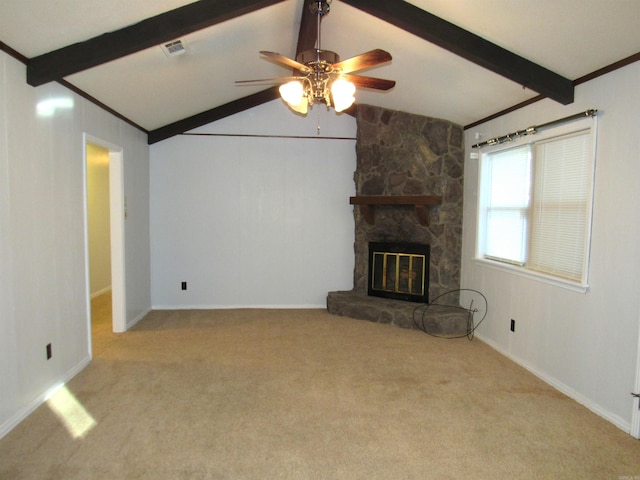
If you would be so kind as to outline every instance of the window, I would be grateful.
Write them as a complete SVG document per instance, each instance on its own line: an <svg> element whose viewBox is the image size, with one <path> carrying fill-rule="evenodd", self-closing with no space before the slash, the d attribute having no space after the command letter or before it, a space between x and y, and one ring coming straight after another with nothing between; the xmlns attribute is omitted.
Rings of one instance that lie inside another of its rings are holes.
<svg viewBox="0 0 640 480"><path fill-rule="evenodd" d="M546 277L558 278L565 282L586 286L587 280L591 221L595 142L594 118L585 120L521 139L507 146L501 145L483 153L481 162L478 246L478 257Z"/></svg>

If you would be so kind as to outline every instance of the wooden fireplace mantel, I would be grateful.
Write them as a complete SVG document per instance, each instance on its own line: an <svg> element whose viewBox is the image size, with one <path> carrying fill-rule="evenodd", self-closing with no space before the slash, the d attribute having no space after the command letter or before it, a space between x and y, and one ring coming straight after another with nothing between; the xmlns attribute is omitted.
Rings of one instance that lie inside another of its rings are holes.
<svg viewBox="0 0 640 480"><path fill-rule="evenodd" d="M425 226L429 226L429 213L426 207L441 205L442 201L442 196L420 195L404 195L400 196L396 195L392 196L372 195L374 196L360 196L350 197L350 205L359 205L367 223L373 225L375 224L374 206L414 206L416 214L420 223Z"/></svg>

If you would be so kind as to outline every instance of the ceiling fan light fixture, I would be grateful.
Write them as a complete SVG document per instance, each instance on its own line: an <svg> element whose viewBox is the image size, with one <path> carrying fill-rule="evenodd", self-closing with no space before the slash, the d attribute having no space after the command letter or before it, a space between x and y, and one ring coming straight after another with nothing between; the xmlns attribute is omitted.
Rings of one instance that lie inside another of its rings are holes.
<svg viewBox="0 0 640 480"><path fill-rule="evenodd" d="M291 105L296 105L302 102L304 91L301 81L294 80L281 85L279 89L280 94L284 101Z"/></svg>
<svg viewBox="0 0 640 480"><path fill-rule="evenodd" d="M293 80L284 84L279 87L279 91L282 98L294 111L303 114L307 113L308 104L307 100L304 96L304 88L301 82L297 80Z"/></svg>
<svg viewBox="0 0 640 480"><path fill-rule="evenodd" d="M299 104L293 105L289 104L289 107L296 112L302 114L302 115L306 115L308 111L308 104L307 100L303 98Z"/></svg>
<svg viewBox="0 0 640 480"><path fill-rule="evenodd" d="M335 112L341 112L348 108L354 103L355 99L354 95L356 90L355 86L353 83L341 78L338 78L332 83L331 90Z"/></svg>

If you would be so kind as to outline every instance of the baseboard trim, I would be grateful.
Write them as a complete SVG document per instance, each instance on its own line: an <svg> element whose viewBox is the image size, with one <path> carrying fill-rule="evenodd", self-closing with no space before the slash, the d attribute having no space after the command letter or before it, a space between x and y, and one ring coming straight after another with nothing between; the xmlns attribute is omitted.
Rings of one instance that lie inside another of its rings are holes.
<svg viewBox="0 0 640 480"><path fill-rule="evenodd" d="M91 357L88 356L64 374L60 381L55 382L55 383L17 412L0 426L0 439L7 435L12 430L39 407L58 389L69 381L87 366L91 361Z"/></svg>
<svg viewBox="0 0 640 480"><path fill-rule="evenodd" d="M485 343L498 352L524 368L534 375L547 383L557 390L571 398L591 411L601 417L610 422L625 432L631 434L631 424L620 417L606 410L586 397L557 379L542 372L504 349L493 341L476 332L475 336L484 343Z"/></svg>
<svg viewBox="0 0 640 480"><path fill-rule="evenodd" d="M127 321L126 325L126 329L127 331L135 325L151 311L151 309L147 309L132 319Z"/></svg>

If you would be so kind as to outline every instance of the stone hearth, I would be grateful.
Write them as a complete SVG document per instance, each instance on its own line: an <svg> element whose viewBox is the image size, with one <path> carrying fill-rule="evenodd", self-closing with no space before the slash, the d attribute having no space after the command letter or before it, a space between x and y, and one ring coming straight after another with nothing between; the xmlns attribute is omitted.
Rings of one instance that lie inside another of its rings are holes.
<svg viewBox="0 0 640 480"><path fill-rule="evenodd" d="M368 266L368 242L408 242L430 245L429 286L429 299L447 292L459 289L462 233L463 164L464 160L463 128L451 122L367 105L359 105L357 111L357 167L354 177L357 195L384 196L429 195L442 197L442 204L428 207L429 222L420 221L413 207L400 205L376 206L373 223L368 222L360 206L354 204L355 234L354 252L355 256L354 285L352 292L331 292L327 303L330 313L377 321L386 321L390 310L379 299L367 296ZM410 316L401 321L400 317L414 310L418 304L396 300L382 300L386 302L400 302L389 323L411 328L413 322ZM373 308L383 309L379 316L365 313ZM466 333L466 315L465 320L460 333ZM454 301L458 300L457 295L449 296ZM400 303L410 303L405 308ZM345 303L352 302L349 308Z"/></svg>
<svg viewBox="0 0 640 480"><path fill-rule="evenodd" d="M404 328L415 329L413 328L423 329L430 334L445 337L465 335L467 331L468 311L461 309L454 309L440 305L434 305L428 306L420 303L374 297L352 291L344 291L340 292L329 292L327 299L327 309L332 314L380 323L388 324Z"/></svg>

